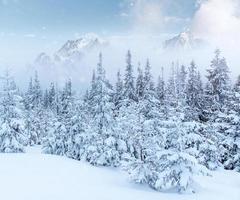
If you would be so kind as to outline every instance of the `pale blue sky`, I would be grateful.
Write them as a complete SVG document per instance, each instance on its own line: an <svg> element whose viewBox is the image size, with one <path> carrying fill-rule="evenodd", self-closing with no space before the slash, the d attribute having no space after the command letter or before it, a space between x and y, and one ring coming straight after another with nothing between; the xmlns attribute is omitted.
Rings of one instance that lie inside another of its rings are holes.
<svg viewBox="0 0 240 200"><path fill-rule="evenodd" d="M41 50L46 51L50 51L60 46L66 39L73 39L85 33L94 32L101 35L116 35L129 34L132 27L135 22L132 11L134 6L130 2L139 2L145 5L149 3L161 4L161 14L165 17L170 17L171 19L164 27L164 31L168 33L176 33L183 30L188 24L196 9L196 0L0 0L0 54L2 55L0 59L9 58L13 55L18 55L24 45L24 52L28 51L28 56L32 56ZM20 57L26 57L22 51ZM141 17L141 10L139 11Z"/></svg>
<svg viewBox="0 0 240 200"><path fill-rule="evenodd" d="M115 32L124 31L124 29L128 28L128 21L121 16L121 13L127 12L127 0L0 0L0 18L1 30L7 32L23 33L28 32L41 32L43 29L49 33L61 31L66 32L70 32L74 31L79 32ZM163 11L165 15L188 18L194 13L196 0L145 0L145 2L160 2L163 7Z"/></svg>

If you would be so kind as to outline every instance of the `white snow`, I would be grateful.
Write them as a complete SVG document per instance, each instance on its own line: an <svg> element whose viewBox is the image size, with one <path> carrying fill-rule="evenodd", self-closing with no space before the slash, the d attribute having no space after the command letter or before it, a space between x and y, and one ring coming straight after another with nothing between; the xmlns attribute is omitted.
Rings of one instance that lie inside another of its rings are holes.
<svg viewBox="0 0 240 200"><path fill-rule="evenodd" d="M229 199L234 200L240 200L240 174L232 171L226 171L222 170L212 173L213 177L196 177L200 183L196 194L191 194L161 193L146 187L130 183L126 175L119 170L108 168L97 168L85 163L58 156L40 154L40 147L35 148L29 148L25 154L0 154L0 199L7 200L124 200L160 200L221 200Z"/></svg>

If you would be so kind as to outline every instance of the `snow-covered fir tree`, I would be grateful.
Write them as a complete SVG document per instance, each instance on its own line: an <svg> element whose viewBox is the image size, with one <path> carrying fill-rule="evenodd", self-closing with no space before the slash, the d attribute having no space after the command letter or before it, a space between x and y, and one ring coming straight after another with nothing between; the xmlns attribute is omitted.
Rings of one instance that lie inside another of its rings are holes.
<svg viewBox="0 0 240 200"><path fill-rule="evenodd" d="M61 155L67 155L68 149L68 144L71 130L72 126L72 119L74 116L74 112L75 106L73 97L72 84L71 80L69 79L70 80L66 81L65 85L62 91L61 91L59 103L59 109L57 113L53 119L52 123L48 124L48 128L46 137L44 138L43 145L43 151L46 153Z"/></svg>
<svg viewBox="0 0 240 200"><path fill-rule="evenodd" d="M165 92L165 84L163 72L163 68L160 70L162 70L162 74L159 76L158 77L157 85L156 86L155 91L157 99L161 102L162 106L164 104L165 96L166 95Z"/></svg>
<svg viewBox="0 0 240 200"><path fill-rule="evenodd" d="M221 58L220 55L221 51L217 49L215 52L215 56L211 63L210 67L207 71L208 73L207 77L208 81L208 92L212 97L213 102L211 102L212 106L214 110L219 110L224 109L225 104L228 99L228 93L231 89L230 84L229 71L227 63L225 58Z"/></svg>
<svg viewBox="0 0 240 200"><path fill-rule="evenodd" d="M138 70L138 75L136 81L136 95L138 100L141 100L143 98L144 94L144 78L142 68L141 70L140 65L137 70Z"/></svg>
<svg viewBox="0 0 240 200"><path fill-rule="evenodd" d="M201 77L198 72L195 64L194 61L192 61L189 68L188 78L186 88L186 102L189 108L187 112L188 114L188 120L201 120L199 119L202 112L203 106L202 104L203 92Z"/></svg>
<svg viewBox="0 0 240 200"><path fill-rule="evenodd" d="M116 110L119 110L120 107L123 99L123 83L120 71L118 71L117 75L117 79L115 87L114 100L114 102Z"/></svg>
<svg viewBox="0 0 240 200"><path fill-rule="evenodd" d="M126 69L124 79L124 86L123 95L125 100L127 104L131 103L132 101L136 101L136 97L134 81L133 69L132 60L132 56L130 51L128 51L126 58Z"/></svg>
<svg viewBox="0 0 240 200"><path fill-rule="evenodd" d="M94 81L94 88L92 85L92 95L90 100L88 103L91 105L91 110L89 118L89 129L86 130L89 138L89 145L86 149L84 155L84 159L91 163L95 165L99 165L116 166L119 164L119 157L118 152L116 148L116 136L113 130L114 124L114 117L113 88L109 81L108 81L106 77L105 70L103 67L102 58L102 54L99 55L99 60L97 68L97 72L96 77ZM86 106L89 108L90 106Z"/></svg>
<svg viewBox="0 0 240 200"><path fill-rule="evenodd" d="M0 108L1 113L0 124L0 152L10 153L19 152L24 152L24 146L26 146L28 141L26 135L24 128L24 118L22 97L18 94L17 90L16 85L13 78L7 70L3 77L1 77L2 81L3 88L1 92L1 100L0 98L1 104Z"/></svg>
<svg viewBox="0 0 240 200"><path fill-rule="evenodd" d="M24 98L24 102L26 113L26 129L28 134L29 140L29 144L31 145L40 144L42 139L43 138L45 133L44 132L42 124L44 120L44 114L45 114L43 109L44 103L44 99L42 95L42 89L41 91L40 81L38 77L38 73L36 71L35 74L34 81L31 77L28 88Z"/></svg>

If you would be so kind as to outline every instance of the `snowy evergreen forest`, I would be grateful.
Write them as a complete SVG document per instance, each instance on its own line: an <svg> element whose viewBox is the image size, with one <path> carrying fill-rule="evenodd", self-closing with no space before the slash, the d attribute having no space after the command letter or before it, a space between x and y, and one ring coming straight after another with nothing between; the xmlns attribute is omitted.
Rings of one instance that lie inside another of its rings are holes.
<svg viewBox="0 0 240 200"><path fill-rule="evenodd" d="M20 91L12 76L7 72L1 78L3 85L0 96L0 152L9 153L24 152L26 146L42 145L42 153L64 156L77 160L86 161L95 166L118 167L126 171L134 182L141 184L146 184L158 191L166 191L173 189L179 192L194 191L194 182L192 177L196 174L209 175L211 170L215 170L219 168L240 171L240 75L237 81L230 80L230 74L226 59L221 54L217 49L207 70L206 82L198 70L197 64L193 61L187 66L172 65L171 72L167 78L163 72L164 70L159 68L159 76L157 82L151 71L151 63L148 59L145 65L133 66L131 51L127 52L126 63L116 75L116 83L110 83L107 77L101 54L96 69L93 73L90 85L84 96L80 97L73 89L71 80L67 80L63 88L59 88L56 83L51 83L47 89L41 87L37 71L34 77L30 79L27 91Z"/></svg>

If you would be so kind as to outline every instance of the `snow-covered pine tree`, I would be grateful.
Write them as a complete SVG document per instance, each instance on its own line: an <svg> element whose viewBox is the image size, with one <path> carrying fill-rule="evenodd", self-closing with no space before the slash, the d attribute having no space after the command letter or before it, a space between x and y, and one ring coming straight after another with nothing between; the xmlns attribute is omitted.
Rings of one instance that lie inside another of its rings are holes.
<svg viewBox="0 0 240 200"><path fill-rule="evenodd" d="M56 111L56 91L54 83L52 82L50 85L50 87L48 93L48 106L52 111Z"/></svg>
<svg viewBox="0 0 240 200"><path fill-rule="evenodd" d="M234 91L238 93L240 92L240 74L237 78L237 80L234 86Z"/></svg>
<svg viewBox="0 0 240 200"><path fill-rule="evenodd" d="M137 70L138 70L138 75L136 81L136 94L138 101L142 100L142 99L144 95L144 78L142 69L140 67L140 63L139 66Z"/></svg>
<svg viewBox="0 0 240 200"><path fill-rule="evenodd" d="M227 112L223 113L217 117L218 127L218 131L220 134L219 140L220 150L220 161L222 162L225 169L233 170L234 169L240 171L240 160L239 162L240 154L240 101L240 97L239 78L233 88L232 96L228 97L230 106L228 106L228 108Z"/></svg>
<svg viewBox="0 0 240 200"><path fill-rule="evenodd" d="M71 110L73 109L74 103L72 87L72 83L71 79L70 79L65 82L65 85L62 92L61 91L60 100L59 117L61 121L63 121L70 117L68 116L71 115Z"/></svg>
<svg viewBox="0 0 240 200"><path fill-rule="evenodd" d="M94 113L93 107L94 105L94 96L95 96L97 91L96 84L96 73L94 69L93 71L91 83L91 85L87 95L85 99L86 106L88 106L88 112L92 114Z"/></svg>
<svg viewBox="0 0 240 200"><path fill-rule="evenodd" d="M153 77L151 73L151 68L149 60L147 60L144 73L144 80L143 84L144 88L143 93L143 97L142 101L139 102L139 106L141 107L141 111L147 119L154 119L155 117L156 121L160 116L159 115L159 110L158 110L160 103L156 97L155 92L154 84L153 81Z"/></svg>
<svg viewBox="0 0 240 200"><path fill-rule="evenodd" d="M155 90L156 96L159 101L161 104L162 106L165 102L164 103L165 99L165 84L163 72L164 69L162 67L161 71L162 69L162 73L160 77L159 75L158 78L157 84Z"/></svg>
<svg viewBox="0 0 240 200"><path fill-rule="evenodd" d="M116 119L116 126L114 127L114 131L118 136L118 147L119 151L122 155L121 161L122 160L128 160L133 158L134 159L142 159L143 152L144 146L143 142L145 138L144 135L143 129L144 117L140 110L139 104L137 102L133 102L128 106L122 106Z"/></svg>
<svg viewBox="0 0 240 200"><path fill-rule="evenodd" d="M43 95L43 107L44 109L48 109L49 107L49 93L47 89L46 89Z"/></svg>
<svg viewBox="0 0 240 200"><path fill-rule="evenodd" d="M188 78L186 88L186 102L188 106L187 113L186 111L186 116L187 120L193 120L198 121L202 112L202 106L203 108L202 102L203 96L203 90L202 85L201 78L197 70L197 69L196 65L194 61L192 61L189 68Z"/></svg>
<svg viewBox="0 0 240 200"><path fill-rule="evenodd" d="M72 87L72 83L70 79L66 81L65 85L61 93L59 101L59 110L56 116L52 118L53 121L47 125L51 127L46 131L48 131L47 135L44 139L43 144L43 152L45 153L61 155L67 155L67 154L69 150L68 143L69 145L69 138L71 137L72 119L74 115L74 109L75 107L73 94Z"/></svg>
<svg viewBox="0 0 240 200"><path fill-rule="evenodd" d="M24 146L27 145L27 139L26 134L24 128L24 121L23 110L22 112L23 106L22 97L17 94L17 88L15 87L15 83L13 77L12 78L8 71L6 71L5 75L1 78L3 82L3 89L1 92L1 107L0 130L0 152L11 153L20 152L24 152Z"/></svg>
<svg viewBox="0 0 240 200"><path fill-rule="evenodd" d="M151 67L149 59L147 59L145 67L144 76L144 88L145 92L154 91L154 86L153 77L151 73Z"/></svg>
<svg viewBox="0 0 240 200"><path fill-rule="evenodd" d="M81 101L77 103L75 110L71 119L71 125L68 133L67 142L67 150L66 155L71 158L78 160L86 160L86 158L84 157L89 146L92 141L90 140L91 136L86 133L86 131L88 128L88 119L87 110L85 107L85 101Z"/></svg>
<svg viewBox="0 0 240 200"><path fill-rule="evenodd" d="M89 138L89 145L86 150L84 156L87 161L94 165L115 166L119 165L119 156L118 152L116 148L117 147L116 142L116 136L113 130L114 124L114 116L113 109L114 111L113 93L113 89L111 85L107 79L105 73L102 63L102 54L99 55L99 60L96 77L94 90L92 93L90 104L91 102L91 109L89 121L89 127L86 131Z"/></svg>
<svg viewBox="0 0 240 200"><path fill-rule="evenodd" d="M124 80L124 86L123 95L126 105L128 105L134 101L136 101L135 87L134 82L133 68L132 61L132 56L130 51L127 52L126 61L126 68Z"/></svg>
<svg viewBox="0 0 240 200"><path fill-rule="evenodd" d="M33 83L32 78L30 78L29 85L28 84L28 89L25 95L24 100L25 109L29 110L33 109Z"/></svg>
<svg viewBox="0 0 240 200"><path fill-rule="evenodd" d="M185 121L188 120L188 116L189 112L187 108L187 83L188 73L186 68L183 64L178 71L177 76L176 74L177 91L177 99L178 103L177 110L178 113L182 113L183 114L183 118Z"/></svg>
<svg viewBox="0 0 240 200"><path fill-rule="evenodd" d="M133 180L138 183L143 183L148 185L154 189L160 191L165 191L174 190L179 192L194 191L194 186L193 175L202 173L207 172L206 168L199 164L198 160L192 155L186 151L185 142L187 134L186 130L182 126L181 121L177 122L171 121L166 122L163 122L159 129L162 133L158 135L158 139L151 140L151 137L144 138L145 142L149 141L151 145L147 146L148 148L144 150L144 159L132 159L127 163L124 164L124 168L129 174L132 179ZM156 141L158 142L156 146Z"/></svg>
<svg viewBox="0 0 240 200"><path fill-rule="evenodd" d="M158 102L155 97L155 93L152 89L150 66L148 61L146 65L144 95L143 100L139 101L133 108L133 105L123 112L120 113L120 116L117 120L120 127L125 127L121 130L125 133L127 147L131 157L125 160L123 167L130 175L135 182L147 184L153 188L160 191L174 188L181 192L185 191L193 187L193 174L201 172L202 167L195 158L186 151L185 140L188 134L182 124L181 118L168 119L168 122L157 108Z"/></svg>
<svg viewBox="0 0 240 200"><path fill-rule="evenodd" d="M213 108L213 111L218 110L223 110L228 99L230 89L231 89L230 85L229 72L228 66L226 62L225 58L220 58L220 53L221 53L219 49L218 48L215 52L215 56L211 63L210 67L207 71L208 73L207 77L208 83L208 94L211 95L214 102L210 102L208 103L215 105L213 106L209 106Z"/></svg>
<svg viewBox="0 0 240 200"><path fill-rule="evenodd" d="M137 141L141 141L137 143L139 144L135 144L135 148L137 145L141 156L135 157L135 158L139 159L139 158L143 160L146 155L148 155L151 150L150 146L152 145L153 147L157 149L162 140L160 131L159 130L159 123L164 117L164 113L162 113L160 108L161 106L159 100L156 98L154 85L153 82L153 78L151 72L151 68L149 60L147 60L144 73L143 82L143 95L141 99L140 99L135 107L135 112L137 112L136 118L137 117L138 117L136 121L137 122L136 126L137 126L141 129L138 131L136 131L135 136L132 140Z"/></svg>
<svg viewBox="0 0 240 200"><path fill-rule="evenodd" d="M165 106L166 112L165 110L166 116L166 117L171 118L178 118L184 121L186 116L185 115L185 111L186 105L185 100L180 98L180 83L181 79L180 78L178 65L177 65L174 63L172 63L171 73L170 74L166 88L166 102Z"/></svg>
<svg viewBox="0 0 240 200"><path fill-rule="evenodd" d="M24 102L25 106L26 116L25 122L29 140L29 145L31 145L40 144L42 139L45 135L45 132L43 128L42 124L44 121L45 117L44 104L44 100L37 71L36 70L34 80L30 79L29 86L27 91L25 95Z"/></svg>
<svg viewBox="0 0 240 200"><path fill-rule="evenodd" d="M32 92L33 90L33 106L39 108L42 104L42 91L41 89L40 82L39 80L37 71L35 72L35 76L34 78Z"/></svg>
<svg viewBox="0 0 240 200"><path fill-rule="evenodd" d="M183 101L184 104L186 100L186 96L187 82L187 77L188 73L186 68L185 65L182 65L180 69L178 77L179 91L179 97L177 97L181 100L179 101Z"/></svg>
<svg viewBox="0 0 240 200"><path fill-rule="evenodd" d="M232 165L232 152L234 148L234 143L233 134L236 130L238 116L234 110L232 105L233 99L233 93L230 82L228 66L225 59L220 57L220 51L216 50L214 59L212 60L210 68L208 71L208 77L207 75L208 81L206 91L206 98L205 102L206 108L208 112L209 123L211 123L214 128L213 133L217 139L215 143L218 149L219 157L219 161L223 164L225 168L233 168ZM210 102L206 101L208 100L213 100Z"/></svg>
<svg viewBox="0 0 240 200"><path fill-rule="evenodd" d="M240 116L239 118L240 114L240 77L239 75L236 84L235 82L234 91L234 110L236 115L238 116L235 121L235 129L233 133L232 131L232 136L234 140L233 145L232 154L233 158L232 159L233 163L232 164L232 168L233 168L240 172Z"/></svg>
<svg viewBox="0 0 240 200"><path fill-rule="evenodd" d="M67 136L68 131L67 131L66 127L63 122L62 122L56 118L52 118L54 119L51 119L51 124L48 125L50 126L47 135L48 136L43 139L43 146L42 144L43 153L49 154L62 155L66 155L67 151L67 145L66 147L67 139L68 139Z"/></svg>
<svg viewBox="0 0 240 200"><path fill-rule="evenodd" d="M172 64L171 71L169 77L166 88L166 102L167 102L169 106L176 108L177 106L177 95L176 86L177 88L176 83L176 70L173 62Z"/></svg>
<svg viewBox="0 0 240 200"><path fill-rule="evenodd" d="M115 87L114 100L115 107L115 111L118 112L118 111L121 106L121 105L123 98L123 82L122 80L120 71L118 71L117 75L117 79Z"/></svg>
<svg viewBox="0 0 240 200"><path fill-rule="evenodd" d="M24 97L25 115L25 125L26 131L28 138L28 143L29 145L33 145L36 144L39 138L38 133L38 128L35 123L38 119L38 116L35 116L35 114L33 110L35 109L34 102L34 88L32 78L31 78L29 82L28 89Z"/></svg>

